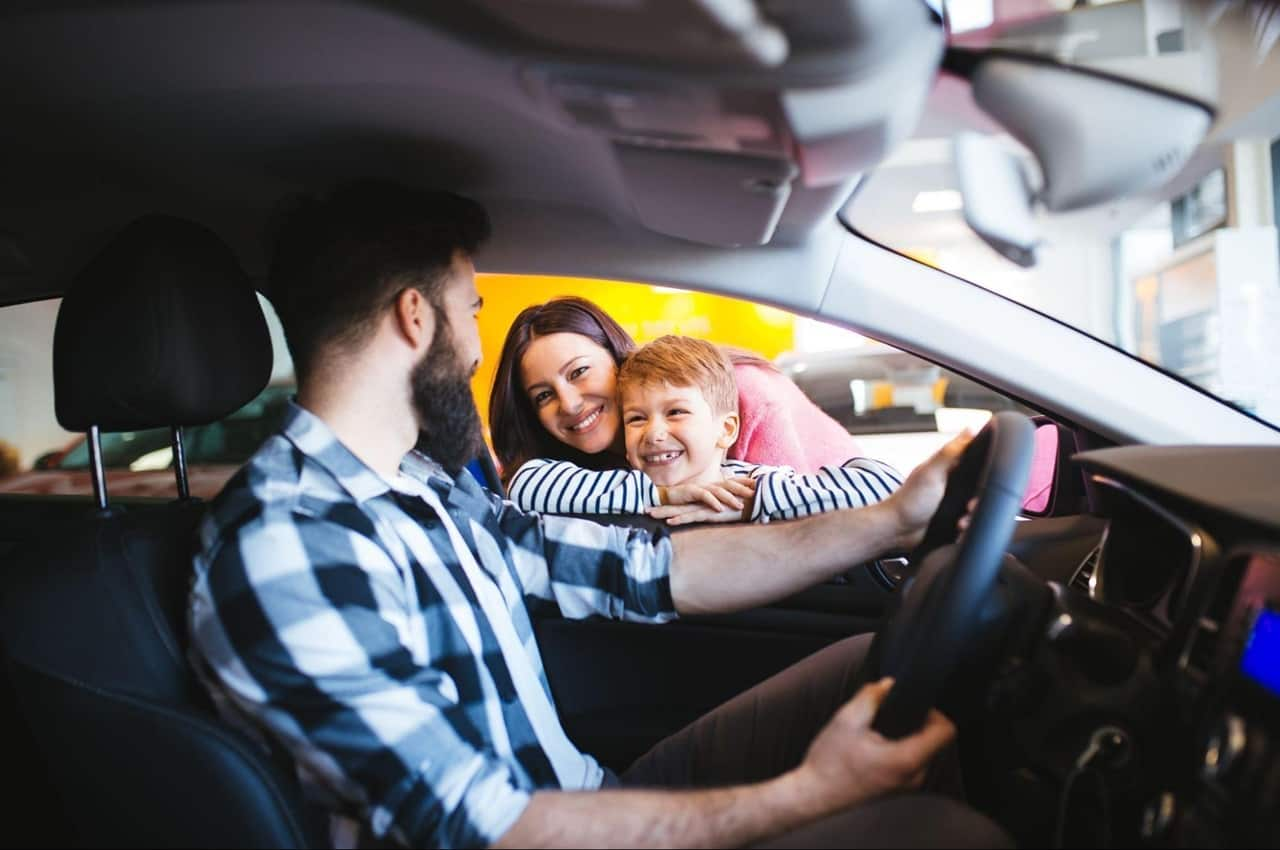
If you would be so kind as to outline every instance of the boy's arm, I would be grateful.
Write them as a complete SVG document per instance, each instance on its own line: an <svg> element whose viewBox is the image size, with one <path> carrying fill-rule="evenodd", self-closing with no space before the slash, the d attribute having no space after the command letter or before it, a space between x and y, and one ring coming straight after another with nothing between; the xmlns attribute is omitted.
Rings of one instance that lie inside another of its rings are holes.
<svg viewBox="0 0 1280 850"><path fill-rule="evenodd" d="M901 486L902 476L888 464L865 458L857 458L840 467L824 466L815 473L802 475L787 467L773 469L761 468L756 471L756 491L751 521L766 522L777 519L792 519L844 508L857 508L880 502Z"/></svg>
<svg viewBox="0 0 1280 850"><path fill-rule="evenodd" d="M510 500L523 510L557 514L585 513L590 514L639 514L661 503L658 489L648 477L638 470L588 470L567 461L533 459L522 466L512 478L508 488Z"/></svg>
<svg viewBox="0 0 1280 850"><path fill-rule="evenodd" d="M726 472L750 477L754 482L754 493L746 500L746 507L741 511L690 504L670 504L648 510L650 516L667 520L672 525L707 522L731 522L748 521L762 523L774 520L799 518L844 508L857 508L880 502L901 486L902 478L889 464L866 458L857 458L840 467L826 466L814 474L799 475L790 467L753 466L734 461L725 464Z"/></svg>

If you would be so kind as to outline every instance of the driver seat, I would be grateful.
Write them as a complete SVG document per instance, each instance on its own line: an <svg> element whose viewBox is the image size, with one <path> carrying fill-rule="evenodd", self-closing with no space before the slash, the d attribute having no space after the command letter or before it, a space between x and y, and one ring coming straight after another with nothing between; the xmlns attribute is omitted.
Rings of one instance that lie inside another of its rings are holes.
<svg viewBox="0 0 1280 850"><path fill-rule="evenodd" d="M80 841L89 846L242 847L301 847L327 844L322 827L309 828L293 769L218 717L187 661L186 612L196 526L205 509L189 497L161 506L112 507L101 475L95 482L98 509L56 537L14 553L0 588L0 621L10 681L41 756ZM68 430L89 431L93 447L100 431L209 424L238 409L265 387L271 368L271 341L252 286L229 249L210 231L184 220L150 215L126 227L71 284L60 307L54 341L55 399L59 423ZM181 460L181 434L175 428L175 460ZM179 461L179 493L186 481Z"/></svg>

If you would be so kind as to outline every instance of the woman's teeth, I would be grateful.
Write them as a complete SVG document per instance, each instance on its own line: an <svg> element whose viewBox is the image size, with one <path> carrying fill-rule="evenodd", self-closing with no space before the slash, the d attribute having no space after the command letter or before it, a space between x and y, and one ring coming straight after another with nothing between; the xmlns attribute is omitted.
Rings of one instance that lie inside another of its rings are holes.
<svg viewBox="0 0 1280 850"><path fill-rule="evenodd" d="M598 409L578 423L570 426L569 425L567 430L575 432L580 432L588 429L597 422L601 415L603 409Z"/></svg>

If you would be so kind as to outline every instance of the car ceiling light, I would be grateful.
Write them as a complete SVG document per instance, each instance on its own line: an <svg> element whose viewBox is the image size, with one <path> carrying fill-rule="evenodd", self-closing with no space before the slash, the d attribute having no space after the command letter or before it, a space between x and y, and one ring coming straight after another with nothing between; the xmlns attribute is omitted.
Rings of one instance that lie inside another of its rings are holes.
<svg viewBox="0 0 1280 850"><path fill-rule="evenodd" d="M960 192L948 189L944 190L922 191L917 194L912 203L912 212L917 213L945 212L960 210L963 204Z"/></svg>

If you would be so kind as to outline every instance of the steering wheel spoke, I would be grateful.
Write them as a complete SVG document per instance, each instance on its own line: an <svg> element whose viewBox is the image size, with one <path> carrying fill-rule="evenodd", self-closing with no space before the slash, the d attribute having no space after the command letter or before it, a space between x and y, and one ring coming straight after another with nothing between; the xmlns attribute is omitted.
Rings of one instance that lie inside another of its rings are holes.
<svg viewBox="0 0 1280 850"><path fill-rule="evenodd" d="M946 490L921 543L910 557L916 575L903 589L901 606L882 631L871 662L879 665L879 673L896 679L873 724L877 731L889 738L905 737L920 728L949 678L960 664L975 633L1013 533L1034 453L1034 426L1026 416L1008 411L996 414L968 446L949 475ZM959 535L958 523L975 497L976 501L967 530Z"/></svg>

